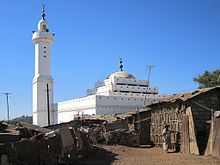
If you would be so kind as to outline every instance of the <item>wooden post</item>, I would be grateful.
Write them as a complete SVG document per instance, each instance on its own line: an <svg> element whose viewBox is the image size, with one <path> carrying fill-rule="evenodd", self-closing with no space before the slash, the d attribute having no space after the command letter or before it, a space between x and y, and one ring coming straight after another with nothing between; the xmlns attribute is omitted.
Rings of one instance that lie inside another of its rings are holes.
<svg viewBox="0 0 220 165"><path fill-rule="evenodd" d="M189 119L187 115L185 114L183 114L182 123L182 138L183 136L182 141L182 152L185 153L189 154L190 153L189 144L189 139L190 141L189 136Z"/></svg>

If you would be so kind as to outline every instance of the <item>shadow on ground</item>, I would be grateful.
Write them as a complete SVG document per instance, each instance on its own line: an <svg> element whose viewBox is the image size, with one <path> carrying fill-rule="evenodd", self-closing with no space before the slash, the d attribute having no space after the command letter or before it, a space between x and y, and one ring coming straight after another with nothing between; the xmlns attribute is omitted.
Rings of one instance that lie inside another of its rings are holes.
<svg viewBox="0 0 220 165"><path fill-rule="evenodd" d="M85 159L80 161L79 164L84 165L109 165L116 160L116 156L118 156L118 154L113 153L104 149L104 148L99 147L95 147L95 150L92 152L94 152L93 156L89 157L91 158Z"/></svg>

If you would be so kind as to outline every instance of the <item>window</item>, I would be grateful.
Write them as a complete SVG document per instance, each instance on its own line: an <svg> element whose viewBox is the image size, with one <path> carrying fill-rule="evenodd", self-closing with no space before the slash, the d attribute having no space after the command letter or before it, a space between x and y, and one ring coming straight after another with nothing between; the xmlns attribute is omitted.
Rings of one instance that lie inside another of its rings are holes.
<svg viewBox="0 0 220 165"><path fill-rule="evenodd" d="M46 51L43 52L46 53Z"/></svg>
<svg viewBox="0 0 220 165"><path fill-rule="evenodd" d="M42 31L46 31L47 29L46 25L43 25L42 27Z"/></svg>

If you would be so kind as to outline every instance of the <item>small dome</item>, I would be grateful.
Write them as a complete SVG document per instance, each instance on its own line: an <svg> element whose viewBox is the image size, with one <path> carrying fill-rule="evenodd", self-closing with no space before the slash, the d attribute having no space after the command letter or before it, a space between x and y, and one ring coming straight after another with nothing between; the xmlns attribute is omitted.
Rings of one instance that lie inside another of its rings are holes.
<svg viewBox="0 0 220 165"><path fill-rule="evenodd" d="M116 72L112 74L109 76L107 77L110 78L114 77L119 78L123 78L134 79L136 78L132 75L128 73L123 71L118 71L120 72Z"/></svg>

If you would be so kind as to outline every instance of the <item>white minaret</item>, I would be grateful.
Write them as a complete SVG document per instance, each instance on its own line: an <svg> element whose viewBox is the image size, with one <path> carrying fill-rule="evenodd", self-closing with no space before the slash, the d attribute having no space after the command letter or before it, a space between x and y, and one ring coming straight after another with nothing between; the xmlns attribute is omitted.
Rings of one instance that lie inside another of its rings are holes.
<svg viewBox="0 0 220 165"><path fill-rule="evenodd" d="M56 115L57 117L53 104L53 79L51 76L50 70L51 66L51 62L50 57L51 59L50 47L54 40L53 34L49 33L48 25L45 19L45 13L44 6L43 4L42 13L42 19L39 21L38 26L38 30L33 33L32 40L35 45L35 75L32 82L33 86L33 124L41 126L45 126L53 124L56 124Z"/></svg>

